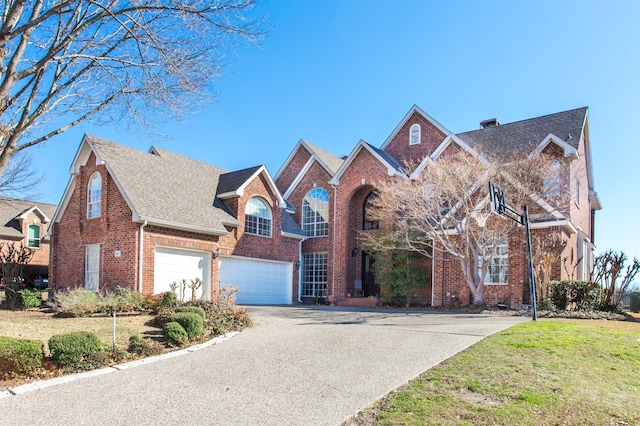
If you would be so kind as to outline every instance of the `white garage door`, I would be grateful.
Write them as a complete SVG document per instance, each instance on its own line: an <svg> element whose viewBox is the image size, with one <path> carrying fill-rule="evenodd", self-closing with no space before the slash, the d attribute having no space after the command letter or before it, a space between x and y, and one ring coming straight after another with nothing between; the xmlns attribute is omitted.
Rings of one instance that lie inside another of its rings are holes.
<svg viewBox="0 0 640 426"><path fill-rule="evenodd" d="M201 298L210 299L211 277L211 252L206 252L186 250L164 247L155 247L155 254L154 281L154 294L162 293L167 291L171 291L171 283L175 282L179 284L176 293L180 300L191 300L192 296L195 290L195 298ZM202 286L194 290L190 287L191 283L195 278L199 278L202 282ZM183 278L187 280L187 285L183 287L182 282Z"/></svg>
<svg viewBox="0 0 640 426"><path fill-rule="evenodd" d="M252 259L232 257L219 258L219 287L234 287L240 289L235 295L237 304L290 304L292 295L292 264L285 262L264 261Z"/></svg>

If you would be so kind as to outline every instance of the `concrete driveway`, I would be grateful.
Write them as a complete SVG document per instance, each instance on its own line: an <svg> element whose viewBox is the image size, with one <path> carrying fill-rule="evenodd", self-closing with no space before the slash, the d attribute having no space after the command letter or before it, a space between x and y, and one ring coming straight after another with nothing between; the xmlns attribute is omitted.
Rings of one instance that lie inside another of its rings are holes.
<svg viewBox="0 0 640 426"><path fill-rule="evenodd" d="M249 307L255 326L226 341L194 352L120 371L70 382L0 399L0 423L15 425L109 424L118 425L338 425L344 420L417 375L489 335L529 319L518 317L345 309L337 307L290 307Z"/></svg>

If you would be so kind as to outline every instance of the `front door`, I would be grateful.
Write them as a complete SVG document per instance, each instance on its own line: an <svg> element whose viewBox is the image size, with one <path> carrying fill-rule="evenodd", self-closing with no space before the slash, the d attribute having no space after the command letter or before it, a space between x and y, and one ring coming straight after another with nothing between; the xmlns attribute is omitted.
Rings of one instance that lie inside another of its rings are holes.
<svg viewBox="0 0 640 426"><path fill-rule="evenodd" d="M365 297L372 296L379 296L380 292L379 284L378 286L377 282L376 275L374 264L376 260L374 255L366 251L362 251L362 274L363 292Z"/></svg>

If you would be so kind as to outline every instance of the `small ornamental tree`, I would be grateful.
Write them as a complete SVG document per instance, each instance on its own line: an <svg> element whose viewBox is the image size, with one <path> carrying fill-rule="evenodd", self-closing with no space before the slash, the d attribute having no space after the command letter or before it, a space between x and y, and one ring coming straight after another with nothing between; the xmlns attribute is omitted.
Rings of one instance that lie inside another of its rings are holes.
<svg viewBox="0 0 640 426"><path fill-rule="evenodd" d="M419 265L419 257L415 252L404 250L393 250L378 258L374 265L380 275L380 281L382 285L382 293L386 303L395 303L400 299L404 299L406 308L410 307L412 300L412 292L418 290L423 287L427 278L427 274L424 268Z"/></svg>
<svg viewBox="0 0 640 426"><path fill-rule="evenodd" d="M615 310L619 307L623 297L627 292L635 277L640 271L640 261L636 258L625 268L625 264L628 258L624 252L619 253L613 250L610 250L597 256L594 261L593 269L591 275L593 281L603 286L603 293L600 308L604 310Z"/></svg>

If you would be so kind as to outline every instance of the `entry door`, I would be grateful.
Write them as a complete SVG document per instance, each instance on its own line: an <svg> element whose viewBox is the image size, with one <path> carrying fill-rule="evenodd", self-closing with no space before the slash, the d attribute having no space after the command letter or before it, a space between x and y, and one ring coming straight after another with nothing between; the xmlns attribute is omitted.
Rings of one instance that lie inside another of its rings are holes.
<svg viewBox="0 0 640 426"><path fill-rule="evenodd" d="M379 296L380 290L379 286L377 282L374 264L376 260L374 255L368 252L364 251L362 254L362 273L363 291L365 297L372 296Z"/></svg>

